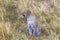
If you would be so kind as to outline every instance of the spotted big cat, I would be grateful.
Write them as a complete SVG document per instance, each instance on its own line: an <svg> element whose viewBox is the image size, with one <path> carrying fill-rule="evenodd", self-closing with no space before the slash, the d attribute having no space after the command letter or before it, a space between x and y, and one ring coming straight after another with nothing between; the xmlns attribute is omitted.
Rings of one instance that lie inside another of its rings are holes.
<svg viewBox="0 0 60 40"><path fill-rule="evenodd" d="M36 16L33 14L32 13L30 10L26 10L22 12L21 13L23 17L21 18L25 17L27 21L27 26L26 31L26 35L31 35L36 37L40 35L41 31L38 26L38 24Z"/></svg>

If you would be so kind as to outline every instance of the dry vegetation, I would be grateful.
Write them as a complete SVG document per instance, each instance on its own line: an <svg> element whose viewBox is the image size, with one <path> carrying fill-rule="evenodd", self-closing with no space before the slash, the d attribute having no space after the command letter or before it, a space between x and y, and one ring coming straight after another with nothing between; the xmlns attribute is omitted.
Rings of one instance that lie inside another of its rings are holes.
<svg viewBox="0 0 60 40"><path fill-rule="evenodd" d="M0 0L0 40L60 40L60 0ZM24 10L31 10L33 14L35 14L38 20L39 28L41 28L41 35L40 36L36 38L32 36L26 36L25 31L27 26L26 21L26 19L19 19L21 11L23 11Z"/></svg>

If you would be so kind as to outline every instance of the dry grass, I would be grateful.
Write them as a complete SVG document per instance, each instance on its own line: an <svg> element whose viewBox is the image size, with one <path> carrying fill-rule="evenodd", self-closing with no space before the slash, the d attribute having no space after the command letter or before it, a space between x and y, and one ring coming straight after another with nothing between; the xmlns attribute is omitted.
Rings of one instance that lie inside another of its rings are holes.
<svg viewBox="0 0 60 40"><path fill-rule="evenodd" d="M59 0L52 1L52 0L51 1L43 0L0 0L0 40L60 40L60 11L59 6L60 8L59 3L60 3ZM37 18L39 27L41 30L42 31L40 36L35 38L36 37L30 36L26 36L25 31L27 26L26 19L19 19L20 13L20 12L24 10L31 10L33 14L35 14ZM54 3L54 4L53 5L53 3ZM57 6L57 4L58 4L58 5Z"/></svg>

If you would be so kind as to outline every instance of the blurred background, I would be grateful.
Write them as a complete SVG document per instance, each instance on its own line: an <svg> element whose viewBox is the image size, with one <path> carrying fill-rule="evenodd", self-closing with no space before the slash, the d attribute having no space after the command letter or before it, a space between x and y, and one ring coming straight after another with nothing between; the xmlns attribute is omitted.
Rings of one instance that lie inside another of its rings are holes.
<svg viewBox="0 0 60 40"><path fill-rule="evenodd" d="M60 0L0 0L0 40L60 40ZM22 19L18 18L21 16L21 11L23 11L24 10L31 10L32 11L34 15L36 15L38 22L39 27L41 30L41 35L40 36L35 38L36 37L30 36L26 36L25 31L27 27L26 19Z"/></svg>

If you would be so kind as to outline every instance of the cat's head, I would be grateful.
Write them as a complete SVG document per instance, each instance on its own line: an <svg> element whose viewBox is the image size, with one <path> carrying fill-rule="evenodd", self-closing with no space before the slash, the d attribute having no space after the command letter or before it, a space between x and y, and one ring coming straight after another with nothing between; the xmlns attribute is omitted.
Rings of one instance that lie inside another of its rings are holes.
<svg viewBox="0 0 60 40"><path fill-rule="evenodd" d="M26 17L30 16L31 12L30 10L26 10L21 12L21 17L24 18L28 18Z"/></svg>

